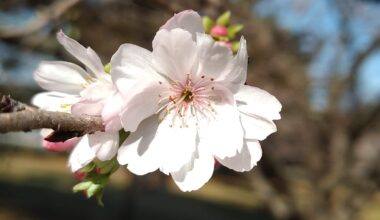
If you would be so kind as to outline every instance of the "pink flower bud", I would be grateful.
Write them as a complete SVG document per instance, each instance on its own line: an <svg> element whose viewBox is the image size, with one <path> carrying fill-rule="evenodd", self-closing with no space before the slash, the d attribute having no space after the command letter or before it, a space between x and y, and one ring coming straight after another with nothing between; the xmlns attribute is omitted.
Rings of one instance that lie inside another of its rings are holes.
<svg viewBox="0 0 380 220"><path fill-rule="evenodd" d="M226 27L219 25L214 26L211 30L211 32L210 32L212 36L226 36L228 35L228 31Z"/></svg>
<svg viewBox="0 0 380 220"><path fill-rule="evenodd" d="M78 171L74 173L74 178L79 181L83 181L86 175L86 174L87 173Z"/></svg>
<svg viewBox="0 0 380 220"><path fill-rule="evenodd" d="M224 46L230 49L232 49L232 44L229 42L222 41L218 41L218 44L222 46Z"/></svg>
<svg viewBox="0 0 380 220"><path fill-rule="evenodd" d="M80 138L72 138L70 139L69 139L64 142L51 142L44 140L42 140L42 144L43 148L49 151L56 152L62 152L68 150L69 150L75 146L78 143L79 139Z"/></svg>

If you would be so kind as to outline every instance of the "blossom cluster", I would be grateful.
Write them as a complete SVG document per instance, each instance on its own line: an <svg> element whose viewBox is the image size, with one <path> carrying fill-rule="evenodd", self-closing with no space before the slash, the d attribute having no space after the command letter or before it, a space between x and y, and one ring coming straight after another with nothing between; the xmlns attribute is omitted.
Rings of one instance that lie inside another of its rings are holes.
<svg viewBox="0 0 380 220"><path fill-rule="evenodd" d="M105 131L74 138L61 143L43 142L44 147L56 151L64 151L72 148L68 163L73 173L85 172L90 176L112 173L120 164L136 175L143 175L158 170L165 174L170 175L181 190L188 191L200 189L213 175L215 161L231 169L241 172L251 170L261 158L262 152L259 142L277 130L273 120L280 119L281 104L276 98L264 90L246 85L248 59L246 41L242 36L235 56L230 47L215 40L216 33L207 34L198 13L188 10L174 15L157 32L152 43L153 51L128 43L121 45L111 59L108 65L104 66L94 50L84 47L61 31L57 35L59 43L72 55L84 65L85 69L75 64L61 61L47 61L40 64L34 75L36 82L44 89L50 91L37 94L33 99L33 103L43 109L54 111L101 116L105 126ZM97 189L94 185L85 182L77 186L77 190ZM47 135L50 131L44 130L42 135Z"/></svg>

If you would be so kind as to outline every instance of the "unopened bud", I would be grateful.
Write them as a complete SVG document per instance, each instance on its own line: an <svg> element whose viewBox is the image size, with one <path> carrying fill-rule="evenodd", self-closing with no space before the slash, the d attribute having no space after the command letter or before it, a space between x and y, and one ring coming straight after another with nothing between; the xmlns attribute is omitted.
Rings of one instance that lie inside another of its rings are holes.
<svg viewBox="0 0 380 220"><path fill-rule="evenodd" d="M214 26L211 30L211 32L210 32L212 36L218 37L221 36L227 36L228 34L228 29L226 27L219 25Z"/></svg>

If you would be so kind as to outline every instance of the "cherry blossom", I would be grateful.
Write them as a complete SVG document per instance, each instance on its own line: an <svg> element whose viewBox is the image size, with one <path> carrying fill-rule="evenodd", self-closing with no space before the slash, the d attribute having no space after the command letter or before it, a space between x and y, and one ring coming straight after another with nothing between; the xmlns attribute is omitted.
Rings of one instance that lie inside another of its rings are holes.
<svg viewBox="0 0 380 220"><path fill-rule="evenodd" d="M240 39L240 48L235 56L230 49L214 41L211 36L204 33L200 17L196 12L189 10L175 15L162 26L153 39L153 52L131 44L123 44L111 59L111 77L120 93L123 103L120 113L121 124L124 130L133 132L120 147L117 158L120 164L125 165L132 172L138 175L143 175L158 169L165 174L170 174L181 190L186 191L196 190L205 184L212 176L215 159L223 165L240 172L251 170L261 158L262 152L259 141L276 131L276 126L272 121L280 119L281 105L277 99L267 92L255 87L244 85L246 80L248 58L245 38Z"/></svg>
<svg viewBox="0 0 380 220"><path fill-rule="evenodd" d="M78 140L69 140L63 143L58 143L44 142L44 147L51 150L60 151L69 149L71 144L78 142L71 153L68 163L74 173L96 158L102 161L109 160L113 158L117 152L119 136L118 131L121 127L120 121L115 111L118 107L114 104L116 100L120 99L116 89L112 83L110 74L106 73L103 65L98 55L90 47L86 48L60 31L57 35L58 41L65 49L85 66L86 70L73 63L61 61L44 61L39 65L34 74L34 79L42 88L51 91L37 94L32 101L38 107L51 111L58 111L76 114L101 115L106 125L106 132L98 132L84 136ZM108 106L112 106L112 110L105 106L108 102Z"/></svg>

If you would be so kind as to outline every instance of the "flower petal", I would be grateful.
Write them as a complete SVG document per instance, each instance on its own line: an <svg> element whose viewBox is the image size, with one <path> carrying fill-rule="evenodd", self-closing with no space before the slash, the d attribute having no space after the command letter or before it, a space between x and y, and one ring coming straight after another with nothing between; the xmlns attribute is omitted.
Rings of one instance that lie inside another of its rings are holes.
<svg viewBox="0 0 380 220"><path fill-rule="evenodd" d="M156 136L153 143L161 147L161 155L162 161L160 169L163 173L177 172L187 163L192 159L192 155L196 150L196 146L198 145L199 139L197 132L197 129L195 125L182 126L179 117L177 121L173 122L169 115L163 120L158 127Z"/></svg>
<svg viewBox="0 0 380 220"><path fill-rule="evenodd" d="M117 131L121 129L122 127L119 115L121 111L123 104L123 100L120 94L121 93L116 93L116 94L109 98L105 104L101 114L103 120L105 124L105 130L108 131Z"/></svg>
<svg viewBox="0 0 380 220"><path fill-rule="evenodd" d="M268 120L277 120L281 118L279 112L281 111L282 105L275 97L264 90L251 86L241 85L239 91L235 95L235 99L237 100L239 111L251 116L254 115L261 117Z"/></svg>
<svg viewBox="0 0 380 220"><path fill-rule="evenodd" d="M273 121L265 118L254 115L248 115L244 113L240 114L241 123L243 127L244 131L244 137L248 139L264 140L267 136L277 131L277 128Z"/></svg>
<svg viewBox="0 0 380 220"><path fill-rule="evenodd" d="M247 75L248 59L248 55L247 50L246 41L243 36L242 36L240 40L240 47L237 53L233 59L233 68L228 72L224 72L225 75L221 77L224 78L226 83L237 84L244 84L246 81Z"/></svg>
<svg viewBox="0 0 380 220"><path fill-rule="evenodd" d="M236 171L241 172L250 171L253 167L257 165L257 162L261 159L262 155L262 150L259 142L255 140L249 140L245 139L243 148L242 149L239 153L232 157L228 157L223 159L218 159L219 162L223 165L227 167Z"/></svg>
<svg viewBox="0 0 380 220"><path fill-rule="evenodd" d="M111 160L116 154L118 149L119 137L119 133L117 132L96 132L96 133L88 135L89 144L92 149L96 155L97 158L102 161Z"/></svg>
<svg viewBox="0 0 380 220"><path fill-rule="evenodd" d="M89 143L88 135L84 135L71 153L68 161L68 165L71 169L72 172L75 172L84 167L94 159L96 155L95 155L94 151L90 148Z"/></svg>
<svg viewBox="0 0 380 220"><path fill-rule="evenodd" d="M119 47L116 53L112 56L111 61L111 76L113 82L121 93L125 96L129 96L129 91L134 84L138 81L142 79L147 80L147 79L152 80L161 81L165 80L152 68L152 53L144 48L131 44L124 44Z"/></svg>
<svg viewBox="0 0 380 220"><path fill-rule="evenodd" d="M195 40L195 33L199 32L200 33L204 33L204 29L202 23L202 21L200 15L196 12L192 10L186 10L176 14L165 23L160 29L173 30L171 29L179 28L183 29L189 32L193 35L193 40Z"/></svg>
<svg viewBox="0 0 380 220"><path fill-rule="evenodd" d="M153 41L153 64L159 73L163 74L169 78L174 81L178 81L184 83L187 78L187 74L191 73L196 55L196 44L192 39L190 33L181 29L173 29L169 31L165 29L161 29L163 30L158 31Z"/></svg>
<svg viewBox="0 0 380 220"><path fill-rule="evenodd" d="M105 104L108 100L110 98L116 93L116 88L111 83L100 80L93 83L88 87L81 92L81 100L77 103L73 105L71 110L73 114L80 114L97 115L101 115L101 113Z"/></svg>
<svg viewBox="0 0 380 220"><path fill-rule="evenodd" d="M79 101L80 97L75 95L70 95L65 93L55 92L43 92L35 95L32 99L31 103L36 106L37 106L42 109L50 111L70 112L70 106L75 103Z"/></svg>
<svg viewBox="0 0 380 220"><path fill-rule="evenodd" d="M232 71L233 65L233 58L232 51L228 48L217 43L210 35L197 33L197 50L198 68L195 73L198 77L203 75L209 78L213 78L216 81L220 81L225 80L226 73Z"/></svg>
<svg viewBox="0 0 380 220"><path fill-rule="evenodd" d="M72 63L60 61L42 61L34 72L34 78L38 85L47 90L67 93L72 94L78 94L84 88L83 86L86 82L85 77L87 74L82 68Z"/></svg>
<svg viewBox="0 0 380 220"><path fill-rule="evenodd" d="M124 106L123 110L120 115L121 120L124 130L134 132L137 128L141 121L156 113L160 106L158 105L160 97L159 96L161 92L167 90L167 85L156 82L149 80L142 80L138 83L130 90L129 97L124 97Z"/></svg>
<svg viewBox="0 0 380 220"><path fill-rule="evenodd" d="M240 114L235 104L230 101L224 101L214 107L215 113L215 117L207 121L200 121L200 128L199 132L200 136L200 145L210 148L210 150L214 156L221 158L230 157L236 155L237 151L240 151L243 146L243 142L244 132L240 120ZM234 102L232 94L225 90L223 97L228 100L232 100Z"/></svg>
<svg viewBox="0 0 380 220"><path fill-rule="evenodd" d="M72 138L62 142L51 142L44 140L42 140L42 144L43 148L49 151L54 152L63 152L71 149L78 143L79 139L77 138Z"/></svg>
<svg viewBox="0 0 380 220"><path fill-rule="evenodd" d="M88 48L83 47L83 46L73 39L65 35L62 30L57 33L57 38L60 44L72 55L86 66L90 71L93 75L93 77L99 78L103 78L103 75L106 74L102 63L99 57L96 53L95 51L88 47Z"/></svg>
<svg viewBox="0 0 380 220"><path fill-rule="evenodd" d="M128 170L137 175L144 175L148 173L152 172L158 169L162 160L161 155L162 151L160 150L161 146L153 144L151 143L155 137L157 128L159 124L156 115L155 115L148 118L141 122L137 130L129 135L129 136L120 147L119 149L117 158L119 163L122 165L127 165Z"/></svg>
<svg viewBox="0 0 380 220"><path fill-rule="evenodd" d="M206 148L200 148L193 156L192 160L184 166L177 172L171 172L172 177L179 188L183 191L191 191L196 190L203 186L212 176L214 168L214 159L211 155Z"/></svg>

